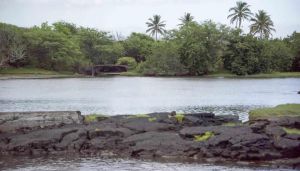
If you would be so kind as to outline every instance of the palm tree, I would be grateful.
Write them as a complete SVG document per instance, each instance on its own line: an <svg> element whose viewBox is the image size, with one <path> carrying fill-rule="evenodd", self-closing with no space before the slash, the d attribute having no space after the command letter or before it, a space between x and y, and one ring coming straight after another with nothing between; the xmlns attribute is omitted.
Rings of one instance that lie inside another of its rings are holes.
<svg viewBox="0 0 300 171"><path fill-rule="evenodd" d="M157 41L157 36L158 32L159 34L163 34L167 31L163 28L166 26L165 21L161 21L161 16L159 15L154 15L153 18L148 18L149 22L146 22L146 23L148 27L149 28L145 31L147 32L151 32L149 33L153 36L154 36L154 34Z"/></svg>
<svg viewBox="0 0 300 171"><path fill-rule="evenodd" d="M189 25L187 24L194 22L193 19L195 18L189 13L184 13L186 14L182 17L178 19L183 23L178 24L180 25L179 26Z"/></svg>
<svg viewBox="0 0 300 171"><path fill-rule="evenodd" d="M254 34L259 34L261 39L264 38L268 38L272 31L277 31L272 27L274 26L273 22L270 17L270 15L266 15L268 14L264 11L262 10L259 10L258 13L255 14L255 18L253 18L250 20L254 23L250 25L250 33L256 35Z"/></svg>
<svg viewBox="0 0 300 171"><path fill-rule="evenodd" d="M226 18L231 18L230 22L231 24L235 22L236 22L236 27L240 28L241 26L242 20L247 19L245 20L249 20L252 15L253 15L250 10L249 7L251 6L249 5L245 2L239 1L237 2L236 3L236 7L233 7L229 9L229 12L233 11L233 13L227 16L229 17Z"/></svg>

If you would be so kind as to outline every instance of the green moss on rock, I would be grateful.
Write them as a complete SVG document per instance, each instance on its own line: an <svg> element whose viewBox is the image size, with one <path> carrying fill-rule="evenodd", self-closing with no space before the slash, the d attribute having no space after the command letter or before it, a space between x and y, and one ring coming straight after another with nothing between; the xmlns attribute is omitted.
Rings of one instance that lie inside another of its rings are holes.
<svg viewBox="0 0 300 171"><path fill-rule="evenodd" d="M194 135L194 141L199 142L205 141L209 139L214 136L214 132L210 131L205 132L204 134L200 135Z"/></svg>
<svg viewBox="0 0 300 171"><path fill-rule="evenodd" d="M300 135L300 129L292 128L282 127L284 131L288 134L295 134Z"/></svg>
<svg viewBox="0 0 300 171"><path fill-rule="evenodd" d="M100 114L92 114L84 116L84 122L86 122L87 123L100 121L108 118L108 116Z"/></svg>
<svg viewBox="0 0 300 171"><path fill-rule="evenodd" d="M157 120L157 118L155 117L151 117L153 118L148 118L149 123L150 122L153 122Z"/></svg>
<svg viewBox="0 0 300 171"><path fill-rule="evenodd" d="M231 127L242 125L242 123L232 122L229 122L222 124L222 126L226 126Z"/></svg>
<svg viewBox="0 0 300 171"><path fill-rule="evenodd" d="M271 108L263 108L252 110L249 113L249 120L264 119L264 118L277 117L282 117L286 116L295 117L300 116L300 104L282 104L284 105L279 105L275 107Z"/></svg>
<svg viewBox="0 0 300 171"><path fill-rule="evenodd" d="M177 122L180 123L182 123L184 119L184 114L183 113L179 113L174 116L175 117Z"/></svg>
<svg viewBox="0 0 300 171"><path fill-rule="evenodd" d="M127 117L128 119L135 118L150 118L150 116L146 114L138 114L134 115L131 115Z"/></svg>

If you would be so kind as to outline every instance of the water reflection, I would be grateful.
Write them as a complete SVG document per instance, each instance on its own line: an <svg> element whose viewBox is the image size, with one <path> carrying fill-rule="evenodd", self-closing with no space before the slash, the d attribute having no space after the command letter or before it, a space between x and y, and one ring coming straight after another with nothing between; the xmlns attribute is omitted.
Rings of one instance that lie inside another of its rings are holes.
<svg viewBox="0 0 300 171"><path fill-rule="evenodd" d="M163 78L141 77L103 77L101 78L82 78L60 79L40 79L18 80L0 80L0 111L65 110L79 110L84 114L95 113L99 113L111 115L121 114L144 113L166 111L195 112L213 112L217 114L238 114L242 120L247 120L247 112L251 109L266 106L273 106L284 103L300 103L300 97L297 93L300 86L300 78L271 79L217 79L195 78Z"/></svg>

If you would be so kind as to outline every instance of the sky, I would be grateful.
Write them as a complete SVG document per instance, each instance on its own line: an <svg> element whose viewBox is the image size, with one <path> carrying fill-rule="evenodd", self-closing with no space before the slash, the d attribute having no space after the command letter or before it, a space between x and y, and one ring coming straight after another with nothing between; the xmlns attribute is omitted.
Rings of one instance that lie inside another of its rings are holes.
<svg viewBox="0 0 300 171"><path fill-rule="evenodd" d="M229 14L229 8L235 6L236 0L0 0L0 22L2 22L24 27L30 27L35 25L39 25L43 22L47 21L51 23L58 21L62 21L71 22L77 25L95 28L105 31L109 31L113 33L120 33L124 36L128 36L132 32L140 32L145 33L146 27L146 21L155 14L161 15L162 19L166 21L166 29L175 29L181 21L177 20L187 12L191 13L197 22L202 22L210 19L215 22L229 25L230 23L227 17ZM252 12L255 13L259 10L264 10L270 15L275 27L276 31L273 35L275 37L284 37L291 34L295 31L300 32L300 0L243 0L249 4ZM248 32L249 22L243 22L243 31Z"/></svg>

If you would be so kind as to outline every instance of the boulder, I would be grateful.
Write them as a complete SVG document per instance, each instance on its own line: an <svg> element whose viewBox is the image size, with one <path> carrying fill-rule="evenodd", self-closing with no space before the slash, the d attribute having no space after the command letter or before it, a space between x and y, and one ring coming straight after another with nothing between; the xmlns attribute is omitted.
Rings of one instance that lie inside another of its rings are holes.
<svg viewBox="0 0 300 171"><path fill-rule="evenodd" d="M7 132L16 132L18 131L23 132L30 131L34 129L39 129L49 127L54 127L71 124L81 124L83 121L83 117L82 117L80 112L78 111L48 111L46 112L0 112L0 133Z"/></svg>

